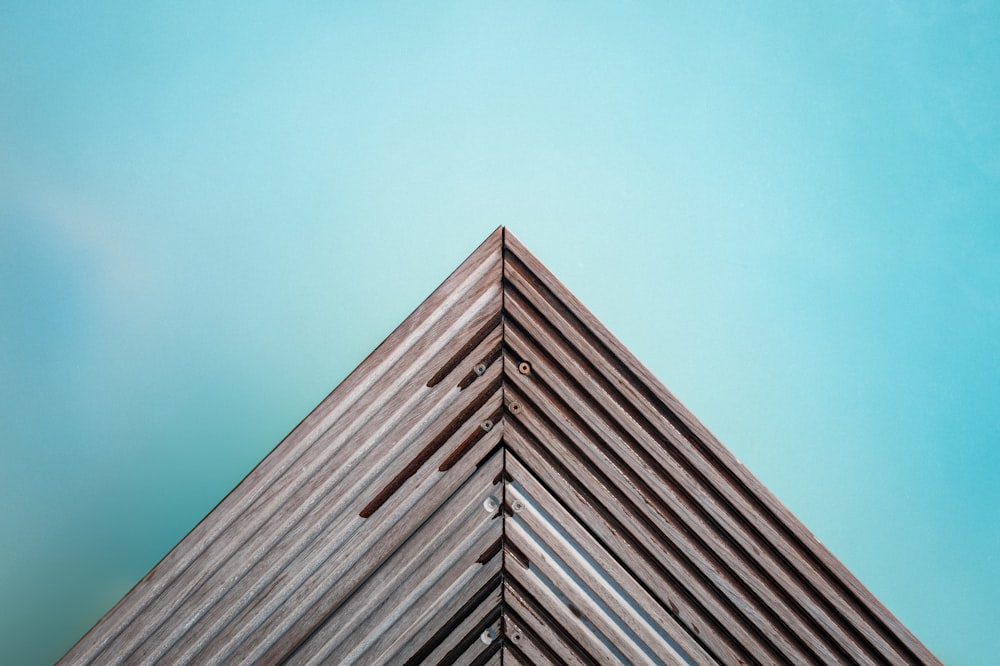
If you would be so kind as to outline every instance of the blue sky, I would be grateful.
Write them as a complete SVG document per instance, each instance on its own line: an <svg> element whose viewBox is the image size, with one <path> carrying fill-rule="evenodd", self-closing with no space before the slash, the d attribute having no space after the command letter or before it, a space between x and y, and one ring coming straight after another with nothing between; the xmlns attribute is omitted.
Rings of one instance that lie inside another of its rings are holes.
<svg viewBox="0 0 1000 666"><path fill-rule="evenodd" d="M215 3L2 3L0 43L0 534L0 664L47 663L61 655L498 225L505 224L947 664L987 664L1000 652L1000 305L1000 5L989 2L845 2L833 3L460 3Z"/></svg>

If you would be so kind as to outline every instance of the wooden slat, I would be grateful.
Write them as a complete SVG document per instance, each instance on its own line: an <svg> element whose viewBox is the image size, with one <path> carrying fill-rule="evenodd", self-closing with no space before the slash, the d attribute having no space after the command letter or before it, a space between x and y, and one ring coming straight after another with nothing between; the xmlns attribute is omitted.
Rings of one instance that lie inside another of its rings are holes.
<svg viewBox="0 0 1000 666"><path fill-rule="evenodd" d="M442 661L442 665L473 666L502 663L502 634L501 619L498 617L482 627L476 627L474 631L468 635L461 645L465 649L454 654L446 655Z"/></svg>

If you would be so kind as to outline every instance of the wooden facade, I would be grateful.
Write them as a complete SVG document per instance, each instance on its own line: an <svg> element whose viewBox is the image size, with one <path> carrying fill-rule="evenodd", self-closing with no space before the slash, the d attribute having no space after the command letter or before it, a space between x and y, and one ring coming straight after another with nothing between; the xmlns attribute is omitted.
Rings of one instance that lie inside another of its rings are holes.
<svg viewBox="0 0 1000 666"><path fill-rule="evenodd" d="M940 663L850 572L645 369L509 231L495 232L189 534L71 649L60 663L523 664L933 664Z"/></svg>

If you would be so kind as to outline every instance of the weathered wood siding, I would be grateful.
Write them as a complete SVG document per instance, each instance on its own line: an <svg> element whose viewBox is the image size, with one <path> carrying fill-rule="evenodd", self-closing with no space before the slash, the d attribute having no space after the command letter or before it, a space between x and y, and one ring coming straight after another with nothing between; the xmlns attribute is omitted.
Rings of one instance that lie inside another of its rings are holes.
<svg viewBox="0 0 1000 666"><path fill-rule="evenodd" d="M500 228L65 656L62 663L525 664L752 664L939 663L510 233Z"/></svg>
<svg viewBox="0 0 1000 666"><path fill-rule="evenodd" d="M510 232L506 233L504 268L504 401L518 403L519 413L505 420L507 498L524 507L507 518L505 548L524 555L505 558L507 617L517 621L520 639L505 644L514 653L527 641L533 651L518 659L533 664L558 635L564 644L554 650L559 659L584 663L756 663L819 664L938 663L934 657L754 476L697 420ZM531 366L528 375L518 371L523 361ZM559 591L557 605L545 588Z"/></svg>

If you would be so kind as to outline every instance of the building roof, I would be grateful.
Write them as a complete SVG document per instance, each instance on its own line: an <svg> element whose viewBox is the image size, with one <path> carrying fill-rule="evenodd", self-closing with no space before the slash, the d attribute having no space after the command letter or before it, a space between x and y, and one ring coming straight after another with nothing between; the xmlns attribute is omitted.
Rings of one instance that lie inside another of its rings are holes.
<svg viewBox="0 0 1000 666"><path fill-rule="evenodd" d="M571 664L940 663L509 231L499 228L208 515L65 655L61 663L216 663Z"/></svg>

